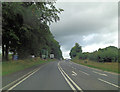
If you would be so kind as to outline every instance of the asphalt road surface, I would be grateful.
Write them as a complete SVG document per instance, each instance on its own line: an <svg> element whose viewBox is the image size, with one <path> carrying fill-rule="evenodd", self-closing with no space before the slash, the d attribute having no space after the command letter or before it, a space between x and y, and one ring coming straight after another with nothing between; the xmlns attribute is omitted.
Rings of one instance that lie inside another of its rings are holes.
<svg viewBox="0 0 120 92"><path fill-rule="evenodd" d="M86 90L101 90L100 92L103 90L109 90L108 92L115 90L118 90L120 87L119 85L118 87L118 75L113 73L106 72L99 70L91 68L89 68L85 66L74 63L70 61L54 61L56 62L51 62L40 67L31 72L31 73L9 87L8 90L74 90L80 90L80 92L84 92Z"/></svg>

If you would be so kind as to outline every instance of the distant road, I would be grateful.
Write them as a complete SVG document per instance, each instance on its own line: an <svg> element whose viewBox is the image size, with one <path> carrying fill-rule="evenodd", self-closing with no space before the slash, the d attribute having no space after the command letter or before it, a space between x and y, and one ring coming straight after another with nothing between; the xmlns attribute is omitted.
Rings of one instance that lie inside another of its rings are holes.
<svg viewBox="0 0 120 92"><path fill-rule="evenodd" d="M57 62L51 62L40 67L35 70L27 76L22 79L13 85L12 85L7 89L12 90L80 90L80 92L85 92L85 90L113 90L111 92L114 90L118 90L118 88L120 88L118 85L118 76L117 74L113 74L106 72L105 72L90 68L80 65L77 64L69 61L61 61ZM119 92L117 91L116 91L115 92ZM109 92L111 91L107 91Z"/></svg>

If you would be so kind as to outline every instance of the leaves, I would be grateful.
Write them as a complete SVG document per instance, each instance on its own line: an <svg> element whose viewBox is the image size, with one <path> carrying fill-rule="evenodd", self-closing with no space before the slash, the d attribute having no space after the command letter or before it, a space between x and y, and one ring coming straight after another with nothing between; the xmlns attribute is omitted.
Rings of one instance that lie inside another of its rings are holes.
<svg viewBox="0 0 120 92"><path fill-rule="evenodd" d="M76 57L78 53L82 53L81 45L80 47L78 43L75 43L75 46L71 49L70 54L71 59L72 58Z"/></svg>
<svg viewBox="0 0 120 92"><path fill-rule="evenodd" d="M3 21L2 19L3 24L2 28L3 32L3 45L9 45L9 48L13 50L10 51L16 51L18 54L20 59L21 58L25 58L30 56L28 55L34 54L35 56L39 56L42 54L41 51L43 49L47 50L49 54L52 52L54 53L56 58L61 58L62 56L62 55L59 44L54 38L52 34L49 29L48 23L50 24L55 21L56 22L60 19L58 15L62 10L57 9L54 5L54 3L48 2L34 2L36 3L30 2L5 2L1 4L3 5L2 9L3 9L2 13ZM10 42L12 43L9 43Z"/></svg>
<svg viewBox="0 0 120 92"><path fill-rule="evenodd" d="M98 51L90 52L92 53L86 52L82 53L78 51L78 52L75 50L77 46L78 49L79 45L80 44L75 44L77 45L72 48L70 54L72 59L73 58L77 57L79 59L88 59L99 62L117 62L118 60L118 48L113 46L111 46L101 49L101 47Z"/></svg>

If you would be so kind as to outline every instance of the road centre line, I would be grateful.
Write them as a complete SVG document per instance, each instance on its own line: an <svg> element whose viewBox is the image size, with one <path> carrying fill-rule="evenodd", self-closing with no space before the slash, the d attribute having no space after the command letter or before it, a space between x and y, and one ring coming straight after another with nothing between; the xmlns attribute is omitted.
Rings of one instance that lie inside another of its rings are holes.
<svg viewBox="0 0 120 92"><path fill-rule="evenodd" d="M82 91L82 90L71 78L64 72L62 68L61 69L69 79L77 88L77 89Z"/></svg>
<svg viewBox="0 0 120 92"><path fill-rule="evenodd" d="M107 76L106 74L101 73L94 71L93 72L100 75Z"/></svg>
<svg viewBox="0 0 120 92"><path fill-rule="evenodd" d="M70 82L65 76L61 70L60 69L58 65L58 68L61 73L67 82L69 86L70 86L72 90L76 90Z"/></svg>
<svg viewBox="0 0 120 92"><path fill-rule="evenodd" d="M106 83L118 88L120 88L120 86L114 84L109 82L99 78L97 79L99 80Z"/></svg>
<svg viewBox="0 0 120 92"><path fill-rule="evenodd" d="M81 72L87 75L89 75L89 74L80 70L78 71Z"/></svg>
<svg viewBox="0 0 120 92"><path fill-rule="evenodd" d="M74 85L76 88L82 92L83 92L81 88L68 76L61 67L60 64L59 66L62 71L67 77Z"/></svg>

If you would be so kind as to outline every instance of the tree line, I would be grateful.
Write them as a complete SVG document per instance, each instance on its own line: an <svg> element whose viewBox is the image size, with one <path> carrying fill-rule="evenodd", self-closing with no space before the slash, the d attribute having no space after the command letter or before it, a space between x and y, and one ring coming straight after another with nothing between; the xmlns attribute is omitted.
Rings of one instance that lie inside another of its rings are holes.
<svg viewBox="0 0 120 92"><path fill-rule="evenodd" d="M92 60L98 62L118 62L119 61L120 63L120 58L117 57L119 56L118 52L120 52L120 49L116 48L118 47L113 46L109 46L105 48L101 49L100 47L99 49L95 51L90 53L91 52L82 52L82 48L77 42L74 47L70 50L70 56L72 59L75 58L84 60L87 59Z"/></svg>
<svg viewBox="0 0 120 92"><path fill-rule="evenodd" d="M18 54L18 58L21 59L27 58L31 55L40 56L41 58L42 54L50 54L50 53L54 54L55 58L59 59L62 58L62 51L61 53L59 42L57 42L54 38L54 37L50 31L49 25L53 22L56 22L60 20L59 16L57 15L63 11L63 9L57 8L55 6L55 2L3 2L2 5L2 59L5 60L9 60L8 56L10 52L14 54L12 55Z"/></svg>

